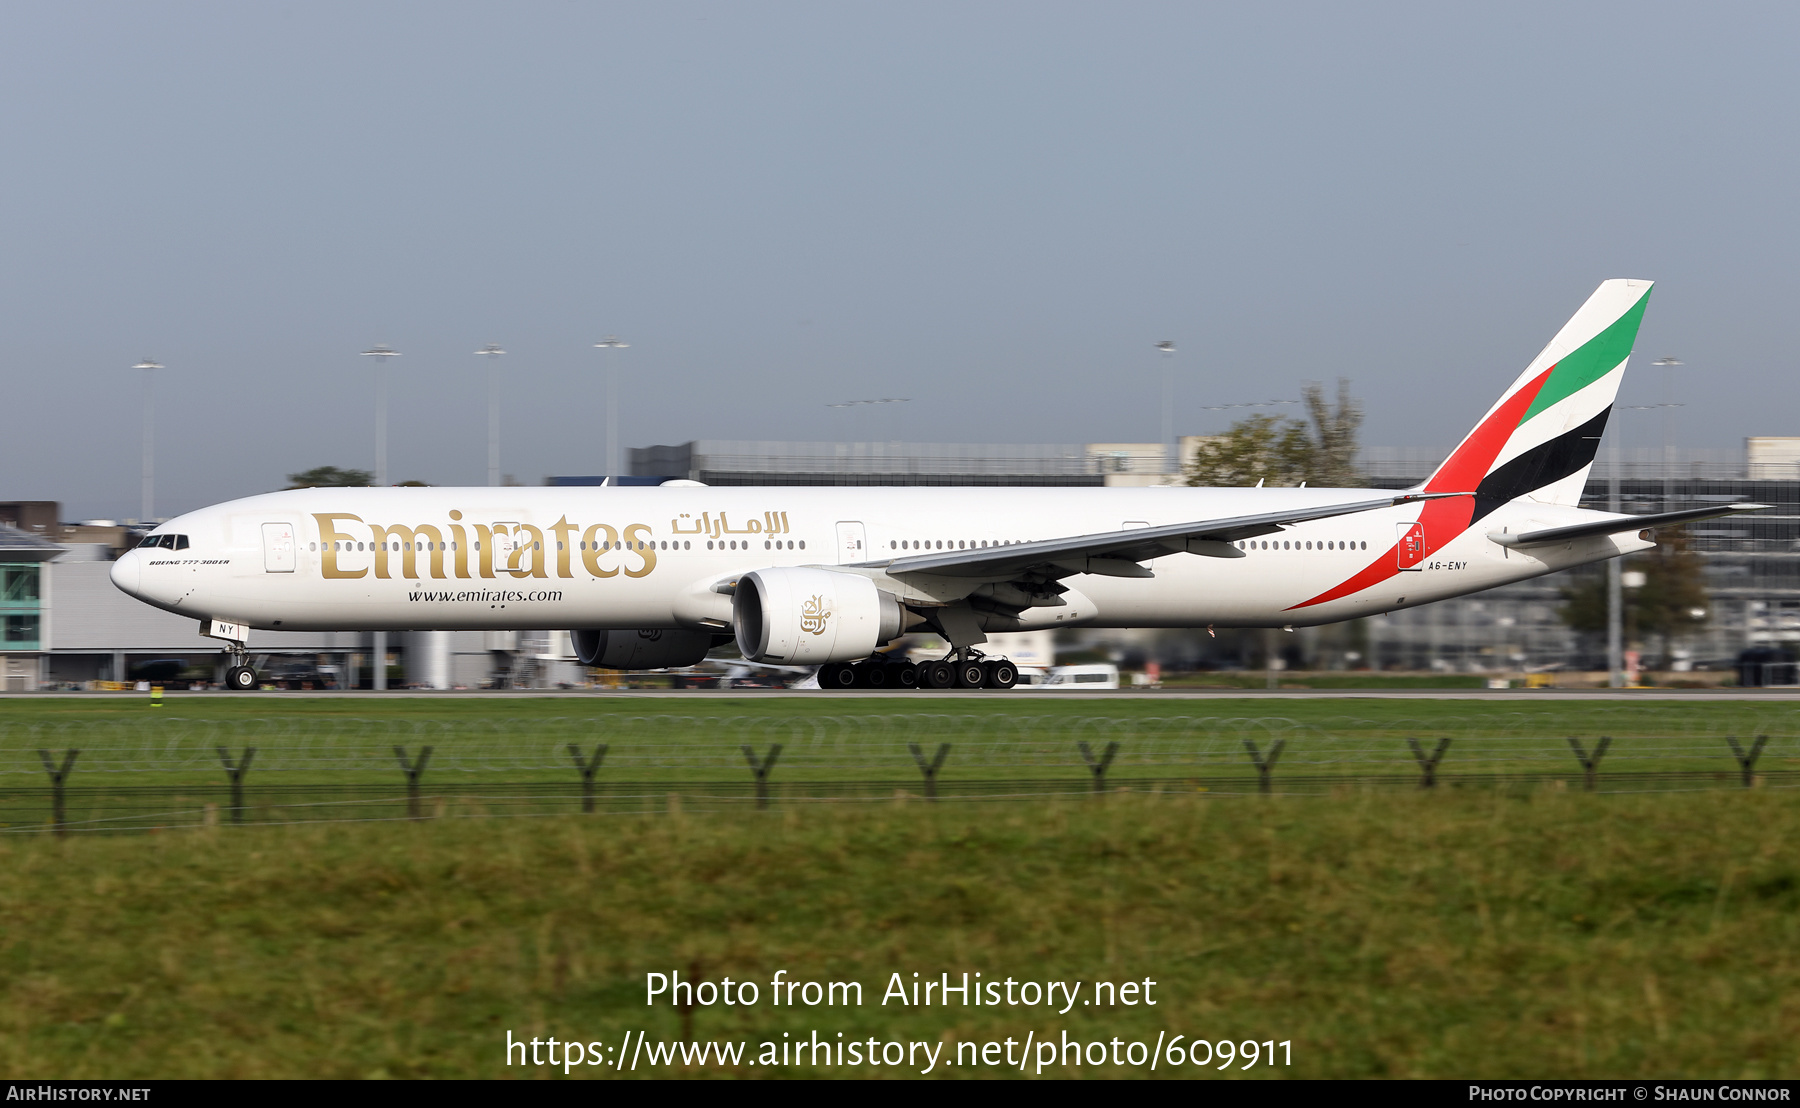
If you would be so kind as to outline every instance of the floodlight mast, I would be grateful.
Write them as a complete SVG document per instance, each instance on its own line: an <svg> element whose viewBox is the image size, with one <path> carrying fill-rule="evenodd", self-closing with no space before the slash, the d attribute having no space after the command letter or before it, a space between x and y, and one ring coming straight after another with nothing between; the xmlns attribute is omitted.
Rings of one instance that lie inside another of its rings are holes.
<svg viewBox="0 0 1800 1108"><path fill-rule="evenodd" d="M606 394L606 468L609 482L619 475L617 401L617 380L616 351L629 347L629 343L623 342L615 335L609 335L594 346L607 351L605 364L607 371Z"/></svg>
<svg viewBox="0 0 1800 1108"><path fill-rule="evenodd" d="M1622 661L1622 597L1621 558L1615 557L1607 560L1607 625L1608 687L1621 688L1624 684ZM1612 426L1608 445L1609 457L1609 481L1608 510L1615 515L1620 513L1620 442L1622 427Z"/></svg>
<svg viewBox="0 0 1800 1108"><path fill-rule="evenodd" d="M1664 457L1663 462L1663 512L1673 511L1673 490L1674 472L1676 467L1672 437L1672 417L1674 408L1680 406L1670 401L1669 396L1672 370L1685 364L1682 360L1672 357L1663 357L1652 364L1663 369L1663 394L1660 406L1663 410Z"/></svg>
<svg viewBox="0 0 1800 1108"><path fill-rule="evenodd" d="M1172 340L1156 342L1155 347L1162 355L1163 370L1162 441L1165 453L1165 472L1173 475L1177 470L1179 461L1174 440L1172 407L1173 403L1173 372L1172 357L1177 348Z"/></svg>
<svg viewBox="0 0 1800 1108"><path fill-rule="evenodd" d="M387 428L385 366L387 360L400 354L383 343L361 353L376 358L376 487L385 487L388 483L387 448ZM387 688L387 632L375 631L372 636L372 689L384 692Z"/></svg>
<svg viewBox="0 0 1800 1108"><path fill-rule="evenodd" d="M141 520L147 525L154 521L154 433L153 372L164 367L147 356L131 368L143 371L143 398L142 402L143 422L141 494Z"/></svg>
<svg viewBox="0 0 1800 1108"><path fill-rule="evenodd" d="M387 360L401 354L383 343L361 353L376 358L376 435L375 484L379 487L388 485L387 445L387 427L385 365Z"/></svg>
<svg viewBox="0 0 1800 1108"><path fill-rule="evenodd" d="M1622 569L1621 559L1616 557L1607 560L1607 646L1609 673L1609 687L1620 688L1625 686L1622 628L1623 616ZM1621 472L1620 447L1623 429L1612 421L1609 414L1609 453L1608 510L1614 514L1621 514L1620 477ZM1656 405L1614 405L1610 412L1646 411L1670 406L1665 403ZM1663 365L1669 358L1653 364Z"/></svg>
<svg viewBox="0 0 1800 1108"><path fill-rule="evenodd" d="M474 353L487 357L489 365L489 410L488 483L489 487L497 487L500 483L499 442L499 381L497 365L497 358L507 352L496 344L489 344Z"/></svg>

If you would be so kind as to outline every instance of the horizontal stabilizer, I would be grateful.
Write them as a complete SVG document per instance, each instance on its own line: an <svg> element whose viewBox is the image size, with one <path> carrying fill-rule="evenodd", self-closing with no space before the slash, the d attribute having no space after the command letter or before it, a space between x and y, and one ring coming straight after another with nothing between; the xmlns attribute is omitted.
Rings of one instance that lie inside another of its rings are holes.
<svg viewBox="0 0 1800 1108"><path fill-rule="evenodd" d="M1592 522L1514 534L1490 533L1488 537L1502 546L1517 547L1559 543L1589 537L1608 535L1767 509L1770 505L1747 503L1647 515L1619 516Z"/></svg>

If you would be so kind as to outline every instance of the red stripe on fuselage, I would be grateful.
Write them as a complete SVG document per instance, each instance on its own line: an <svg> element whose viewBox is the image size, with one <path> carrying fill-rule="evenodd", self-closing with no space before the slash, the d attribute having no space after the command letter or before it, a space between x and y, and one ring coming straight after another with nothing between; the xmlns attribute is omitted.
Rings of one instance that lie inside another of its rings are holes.
<svg viewBox="0 0 1800 1108"><path fill-rule="evenodd" d="M1488 418L1479 425L1429 480L1424 492L1473 492L1492 468L1495 460L1554 369L1554 364L1505 400ZM1469 526L1474 508L1473 498L1457 497L1426 502L1420 515L1426 556L1450 542ZM1326 591L1287 610L1303 608L1351 595L1399 574L1397 544L1354 576Z"/></svg>

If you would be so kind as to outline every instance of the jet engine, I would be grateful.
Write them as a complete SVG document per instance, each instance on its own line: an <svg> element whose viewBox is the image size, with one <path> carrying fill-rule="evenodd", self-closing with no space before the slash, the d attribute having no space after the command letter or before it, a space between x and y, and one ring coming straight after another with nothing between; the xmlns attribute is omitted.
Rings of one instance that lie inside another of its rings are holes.
<svg viewBox="0 0 1800 1108"><path fill-rule="evenodd" d="M615 669L640 670L691 666L703 660L715 640L711 633L677 630L571 630L571 641L578 660L584 665Z"/></svg>
<svg viewBox="0 0 1800 1108"><path fill-rule="evenodd" d="M803 665L860 659L901 633L907 624L922 622L906 610L892 594L880 591L870 579L856 574L813 568L774 568L754 571L739 578L733 597L733 623L738 650L750 661Z"/></svg>

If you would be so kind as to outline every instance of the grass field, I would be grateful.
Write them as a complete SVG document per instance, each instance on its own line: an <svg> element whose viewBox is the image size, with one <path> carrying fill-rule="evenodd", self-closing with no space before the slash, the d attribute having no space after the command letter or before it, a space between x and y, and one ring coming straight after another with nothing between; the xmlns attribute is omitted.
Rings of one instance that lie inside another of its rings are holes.
<svg viewBox="0 0 1800 1108"><path fill-rule="evenodd" d="M1312 799L1123 796L1064 803L791 805L767 812L195 830L115 837L0 838L0 1070L31 1078L561 1076L504 1064L505 1034L617 1043L635 1029L657 1042L685 1034L680 1013L642 1002L649 971L764 982L763 1004L692 1011L692 1038L780 1041L783 1033L937 1042L1056 1036L1152 1043L1164 1036L1292 1042L1292 1065L1231 1076L1794 1077L1800 1066L1800 805L1776 791L1633 795L1383 792L1350 788ZM1038 980L1155 980L1156 1006L883 1008L888 975L948 972ZM862 1007L772 1008L765 985L778 969L795 978L861 982ZM906 1075L908 1068L762 1068L743 1064L693 1073ZM1048 1068L1045 1074L1107 1076L1146 1072L1110 1063ZM940 1064L934 1076L1003 1075L1014 1070ZM640 1063L639 1076L684 1071Z"/></svg>
<svg viewBox="0 0 1800 1108"><path fill-rule="evenodd" d="M1091 762L1115 751L1104 780L1109 786L1163 791L1321 793L1342 784L1412 786L1422 778L1417 756L1448 740L1436 777L1447 789L1587 783L1568 738L1590 753L1612 738L1592 783L1602 790L1736 788L1743 775L1728 740L1767 736L1753 771L1766 787L1800 785L1800 713L1788 705L1735 701L1573 704L1566 702L1170 700L1124 696L1104 699L1001 698L922 704L918 699L746 698L645 699L610 697L355 699L176 697L157 710L140 698L37 698L6 701L0 712L0 832L38 830L51 818L51 791L40 753L80 752L65 783L66 825L81 831L202 824L209 806L236 806L219 750L235 762L255 750L240 798L249 821L394 817L410 810L397 746L411 763L432 748L416 788L426 806L473 805L487 813L547 814L579 810L585 788L575 761L607 748L590 788L600 809L617 813L661 810L671 792L686 795L690 809L737 806L757 796L744 748L760 760L782 748L765 784L772 798L887 796L926 788L919 760L945 756L930 788L954 795L1058 795L1092 787ZM1251 755L1271 769L1265 783Z"/></svg>

